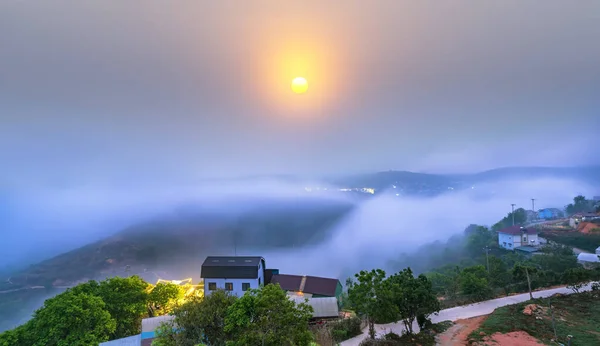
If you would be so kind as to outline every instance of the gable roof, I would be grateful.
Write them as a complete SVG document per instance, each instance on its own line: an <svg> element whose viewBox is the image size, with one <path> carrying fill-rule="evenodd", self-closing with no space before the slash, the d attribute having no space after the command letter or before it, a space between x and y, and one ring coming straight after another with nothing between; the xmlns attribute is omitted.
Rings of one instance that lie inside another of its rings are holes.
<svg viewBox="0 0 600 346"><path fill-rule="evenodd" d="M301 291L305 293L335 297L339 281L338 279L320 277L279 274L274 274L271 280L271 283L280 285L283 290L290 291ZM304 286L302 290L301 289L302 279L305 278Z"/></svg>
<svg viewBox="0 0 600 346"><path fill-rule="evenodd" d="M339 309L337 300L335 297L315 298L311 298L307 299L303 297L292 296L288 296L288 298L298 304L304 303L310 305L313 309L312 318L324 318L339 317Z"/></svg>
<svg viewBox="0 0 600 346"><path fill-rule="evenodd" d="M538 233L537 229L531 228L524 228L520 226L517 225L509 227L499 230L498 233L501 233L513 235L519 235L523 233L525 233L529 235L534 235Z"/></svg>
<svg viewBox="0 0 600 346"><path fill-rule="evenodd" d="M201 278L259 278L259 267L262 262L264 270L264 258L257 256L208 256L202 265L201 270Z"/></svg>
<svg viewBox="0 0 600 346"><path fill-rule="evenodd" d="M600 262L600 255L593 254L587 253L580 253L577 257L577 261L588 262L596 263Z"/></svg>

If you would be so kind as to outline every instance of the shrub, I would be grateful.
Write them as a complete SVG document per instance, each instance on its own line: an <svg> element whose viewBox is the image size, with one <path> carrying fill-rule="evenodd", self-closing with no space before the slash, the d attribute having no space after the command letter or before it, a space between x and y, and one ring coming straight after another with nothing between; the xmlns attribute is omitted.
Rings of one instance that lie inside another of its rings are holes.
<svg viewBox="0 0 600 346"><path fill-rule="evenodd" d="M360 318L356 317L351 317L334 322L331 324L332 336L334 340L340 342L361 334L361 322Z"/></svg>
<svg viewBox="0 0 600 346"><path fill-rule="evenodd" d="M386 340L399 341L401 340L401 336L393 332L390 332L386 334L384 336L385 341Z"/></svg>

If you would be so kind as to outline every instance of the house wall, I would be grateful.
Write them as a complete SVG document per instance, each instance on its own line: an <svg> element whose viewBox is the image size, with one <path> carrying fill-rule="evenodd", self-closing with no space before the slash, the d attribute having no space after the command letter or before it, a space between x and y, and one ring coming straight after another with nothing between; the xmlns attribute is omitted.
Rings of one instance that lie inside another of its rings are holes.
<svg viewBox="0 0 600 346"><path fill-rule="evenodd" d="M204 295L206 296L213 292L209 289L210 283L216 283L216 289L225 289L225 283L233 283L233 289L231 293L237 296L242 296L245 292L242 288L242 283L250 283L250 289L256 289L265 284L264 279L265 265L263 261L260 261L258 269L258 278L251 279L245 278L246 279L228 278L204 278Z"/></svg>
<svg viewBox="0 0 600 346"><path fill-rule="evenodd" d="M535 246L539 245L539 241L538 236L537 234L528 234L527 237L527 244L523 243L522 246L528 245Z"/></svg>
<svg viewBox="0 0 600 346"><path fill-rule="evenodd" d="M498 243L500 247L510 250L514 250L515 245L513 240L513 236L509 234L503 233L498 233Z"/></svg>
<svg viewBox="0 0 600 346"><path fill-rule="evenodd" d="M514 250L514 248L527 245L536 246L540 244L539 239L537 234L527 234L526 237L527 243L523 242L523 235L512 235L504 233L498 233L498 243L500 247L510 250Z"/></svg>
<svg viewBox="0 0 600 346"><path fill-rule="evenodd" d="M210 283L216 283L216 288L225 290L225 283L233 283L233 290L229 292L237 296L241 296L246 292L242 290L242 283L249 283L251 289L259 288L258 278L254 279L204 279L204 291L205 297L214 291L209 290Z"/></svg>

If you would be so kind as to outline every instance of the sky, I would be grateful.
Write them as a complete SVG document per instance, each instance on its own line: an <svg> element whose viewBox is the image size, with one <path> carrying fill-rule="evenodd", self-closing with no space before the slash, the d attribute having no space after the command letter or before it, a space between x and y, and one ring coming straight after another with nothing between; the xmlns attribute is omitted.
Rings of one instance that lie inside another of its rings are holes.
<svg viewBox="0 0 600 346"><path fill-rule="evenodd" d="M496 167L529 165L564 166L600 163L593 149L600 126L600 3L596 1L513 1L491 2L453 1L251 1L180 1L175 5L161 1L65 1L37 2L8 0L0 2L0 160L4 163L0 178L4 187L133 183L146 180L152 183L256 174L295 174L318 175L398 169L432 172L472 172ZM308 79L309 91L299 96L290 91L291 80L299 75Z"/></svg>

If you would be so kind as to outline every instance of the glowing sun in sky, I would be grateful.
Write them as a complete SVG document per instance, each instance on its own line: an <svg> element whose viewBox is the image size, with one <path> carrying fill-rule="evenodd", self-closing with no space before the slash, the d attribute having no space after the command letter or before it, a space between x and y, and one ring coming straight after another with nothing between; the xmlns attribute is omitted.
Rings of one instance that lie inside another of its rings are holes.
<svg viewBox="0 0 600 346"><path fill-rule="evenodd" d="M291 87L292 91L297 94L302 94L306 92L308 88L308 83L306 79L302 77L297 77L292 80Z"/></svg>

